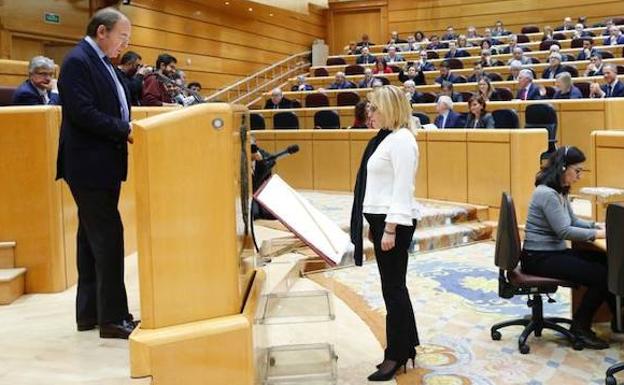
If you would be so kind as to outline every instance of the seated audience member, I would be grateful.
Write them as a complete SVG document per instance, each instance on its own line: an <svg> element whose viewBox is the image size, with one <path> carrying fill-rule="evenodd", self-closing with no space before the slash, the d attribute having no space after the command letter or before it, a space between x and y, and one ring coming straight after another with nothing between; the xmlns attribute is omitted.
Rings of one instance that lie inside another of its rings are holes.
<svg viewBox="0 0 624 385"><path fill-rule="evenodd" d="M624 83L618 80L617 73L617 69L615 64L608 63L603 66L603 77L605 82L602 86L595 82L590 85L590 98L601 98L624 97Z"/></svg>
<svg viewBox="0 0 624 385"><path fill-rule="evenodd" d="M446 53L445 58L458 58L470 56L468 52L463 49L457 48L457 44L453 41L448 42L449 47L449 51Z"/></svg>
<svg viewBox="0 0 624 385"><path fill-rule="evenodd" d="M519 47L515 47L512 52L512 57L513 58L509 59L508 64L515 60L515 61L519 61L522 65L528 65L532 64L531 60L527 57L524 55L524 51Z"/></svg>
<svg viewBox="0 0 624 385"><path fill-rule="evenodd" d="M500 101L501 99L498 93L492 85L490 79L483 75L478 81L477 91L477 95L482 97L486 102L495 101Z"/></svg>
<svg viewBox="0 0 624 385"><path fill-rule="evenodd" d="M404 82L409 80L413 81L417 85L425 85L426 81L423 72L418 69L414 65L410 65L407 70L407 75L402 68L398 74L399 81Z"/></svg>
<svg viewBox="0 0 624 385"><path fill-rule="evenodd" d="M552 27L547 25L543 27L543 35L541 40L543 41L550 40L554 40L553 35L554 35L554 31Z"/></svg>
<svg viewBox="0 0 624 385"><path fill-rule="evenodd" d="M457 48L462 49L466 49L466 48L474 46L475 45L468 41L466 35L462 35L460 34L457 39Z"/></svg>
<svg viewBox="0 0 624 385"><path fill-rule="evenodd" d="M411 104L417 103L421 103L422 101L422 93L418 92L416 88L416 84L411 80L408 80L404 82L404 87L406 95Z"/></svg>
<svg viewBox="0 0 624 385"><path fill-rule="evenodd" d="M298 75L297 78L297 84L292 86L291 91L310 91L314 90L314 87L306 82L306 77L303 75Z"/></svg>
<svg viewBox="0 0 624 385"><path fill-rule="evenodd" d="M599 76L603 75L603 67L602 56L600 52L595 52L590 59L590 63L587 67L585 73L585 77L595 76Z"/></svg>
<svg viewBox="0 0 624 385"><path fill-rule="evenodd" d="M491 67L496 65L492 58L492 54L490 50L488 49L483 49L481 52L481 59L479 63L482 67Z"/></svg>
<svg viewBox="0 0 624 385"><path fill-rule="evenodd" d="M466 34L466 38L471 39L481 38L481 37L478 33L475 27L471 25L472 26L468 26Z"/></svg>
<svg viewBox="0 0 624 385"><path fill-rule="evenodd" d="M618 26L614 25L612 26L611 26L609 30L610 32L609 36L604 39L603 45L609 46L614 45L619 45L624 44L624 35Z"/></svg>
<svg viewBox="0 0 624 385"><path fill-rule="evenodd" d="M476 82L481 78L485 76L486 76L486 74L481 63L479 62L478 62L474 64L472 74L467 78L467 82L472 83Z"/></svg>
<svg viewBox="0 0 624 385"><path fill-rule="evenodd" d="M558 74L565 71L561 63L561 55L557 53L552 53L549 58L549 67L546 68L543 73L542 76L543 79L554 79L556 76Z"/></svg>
<svg viewBox="0 0 624 385"><path fill-rule="evenodd" d="M360 53L360 49L355 41L350 41L348 45L348 46L345 47L345 55L359 55Z"/></svg>
<svg viewBox="0 0 624 385"><path fill-rule="evenodd" d="M376 78L374 78L372 86L373 90L384 85L382 81L380 79Z"/></svg>
<svg viewBox="0 0 624 385"><path fill-rule="evenodd" d="M406 43L402 45L402 50L406 52L417 52L421 50L421 45L416 41L415 36L411 34L407 36L407 41Z"/></svg>
<svg viewBox="0 0 624 385"><path fill-rule="evenodd" d="M393 72L392 69L387 64L384 58L382 57L377 57L375 62L375 66L373 68L373 74L390 74Z"/></svg>
<svg viewBox="0 0 624 385"><path fill-rule="evenodd" d="M563 25L560 26L555 29L558 31L565 31L574 30L575 25L573 22L571 17L565 17L564 20Z"/></svg>
<svg viewBox="0 0 624 385"><path fill-rule="evenodd" d="M397 48L394 46L389 46L387 49L387 55L383 57L385 61L390 64L405 61L405 60L402 55L398 54L397 52Z"/></svg>
<svg viewBox="0 0 624 385"><path fill-rule="evenodd" d="M520 71L518 78L518 90L517 94L516 99L525 100L538 100L542 99L545 94L545 90L534 84L533 81L534 76L532 72L528 69L524 69Z"/></svg>
<svg viewBox="0 0 624 385"><path fill-rule="evenodd" d="M500 44L499 40L498 40L493 36L490 28L485 28L484 31L483 40L481 41L486 41L492 46Z"/></svg>
<svg viewBox="0 0 624 385"><path fill-rule="evenodd" d="M554 95L552 99L579 99L583 98L581 91L573 85L572 80L570 73L566 72L560 72L556 77L556 84L557 90Z"/></svg>
<svg viewBox="0 0 624 385"><path fill-rule="evenodd" d="M457 39L457 35L455 32L453 27L452 26L448 26L446 32L446 33L441 36L441 40L446 41L456 40Z"/></svg>
<svg viewBox="0 0 624 385"><path fill-rule="evenodd" d="M434 121L435 126L440 129L453 128L463 128L465 125L465 119L463 115L454 111L453 110L453 102L450 97L444 95L439 97L436 103L436 110L438 114Z"/></svg>
<svg viewBox="0 0 624 385"><path fill-rule="evenodd" d="M403 44L407 42L406 40L400 38L398 32L396 31L392 31L391 33L391 37L387 44L390 45Z"/></svg>
<svg viewBox="0 0 624 385"><path fill-rule="evenodd" d="M126 86L130 94L130 101L133 106L137 106L140 105L140 100L142 96L143 82L145 76L152 70L148 67L144 67L142 63L142 59L140 55L133 51L127 51L121 58L120 63L117 67L117 71L119 76Z"/></svg>
<svg viewBox="0 0 624 385"><path fill-rule="evenodd" d="M517 39L517 35L510 35L510 36L507 41L508 42L507 46L500 51L500 53L505 54L509 54L514 52L516 48L520 48L524 53L524 49L520 46L518 44Z"/></svg>
<svg viewBox="0 0 624 385"><path fill-rule="evenodd" d="M335 82L331 84L328 88L329 89L347 89L356 88L355 84L347 80L344 73L342 72L337 72L335 76Z"/></svg>
<svg viewBox="0 0 624 385"><path fill-rule="evenodd" d="M454 88L453 83L445 81L445 82L441 83L440 88L440 92L436 100L441 96L449 96L454 103L464 102L463 97L461 93L455 92L454 93Z"/></svg>
<svg viewBox="0 0 624 385"><path fill-rule="evenodd" d="M495 27L492 28L491 31L492 36L496 37L501 36L508 35L511 33L505 29L503 23L499 20L495 22Z"/></svg>
<svg viewBox="0 0 624 385"><path fill-rule="evenodd" d="M357 43L357 46L362 47L369 47L375 45L374 43L370 41L368 34L363 34L360 42Z"/></svg>
<svg viewBox="0 0 624 385"><path fill-rule="evenodd" d="M202 89L202 87L200 83L198 82L190 82L187 86L187 88L191 91L196 93L200 93Z"/></svg>
<svg viewBox="0 0 624 385"><path fill-rule="evenodd" d="M609 36L611 27L614 25L612 19L607 19L605 22L605 28L602 33L603 36Z"/></svg>
<svg viewBox="0 0 624 385"><path fill-rule="evenodd" d="M556 54L560 55L561 59L561 62L565 62L567 59L566 55L562 54L561 52L561 48L558 44L554 44L550 46L549 51L549 58L552 54Z"/></svg>
<svg viewBox="0 0 624 385"><path fill-rule="evenodd" d="M421 43L428 43L428 40L422 31L416 31L414 34L414 35L416 42Z"/></svg>
<svg viewBox="0 0 624 385"><path fill-rule="evenodd" d="M430 43L427 45L426 49L429 50L434 50L441 49L445 47L440 41L439 37L436 35L432 35L430 39Z"/></svg>
<svg viewBox="0 0 624 385"><path fill-rule="evenodd" d="M591 329L591 325L598 309L603 303L607 303L613 315L615 315L615 297L608 289L607 253L593 250L589 251L568 248L567 241L587 242L605 238L605 228L593 222L582 220L576 217L571 206L569 195L572 186L580 179L586 157L577 147L561 146L549 158L546 165L536 176L535 187L529 205L525 228L525 236L521 258L521 268L523 272L537 276L565 280L587 288L576 311L573 315L570 330L584 345L586 349L605 349L610 346L607 342L597 337Z"/></svg>
<svg viewBox="0 0 624 385"><path fill-rule="evenodd" d="M177 60L175 57L165 53L158 56L154 72L144 77L141 106L154 106L177 105L171 97L170 93L165 85L173 81L172 77L176 74L176 68Z"/></svg>
<svg viewBox="0 0 624 385"><path fill-rule="evenodd" d="M364 72L364 77L358 84L358 88L372 88L372 84L375 79L373 76L372 69L370 68L366 68Z"/></svg>
<svg viewBox="0 0 624 385"><path fill-rule="evenodd" d="M57 85L57 81L54 77L55 65L52 59L42 56L36 56L31 59L28 67L29 73L29 79L22 83L14 92L12 98L11 105L61 105Z"/></svg>
<svg viewBox="0 0 624 385"><path fill-rule="evenodd" d="M419 71L433 71L436 69L433 63L430 62L428 58L428 54L426 50L422 50L420 53L420 59L416 62L414 64Z"/></svg>
<svg viewBox="0 0 624 385"><path fill-rule="evenodd" d="M513 60L509 65L510 69L510 74L507 78L506 80L509 81L517 81L521 70L523 69L523 64L518 61Z"/></svg>
<svg viewBox="0 0 624 385"><path fill-rule="evenodd" d="M353 124L350 128L357 129L365 129L370 128L368 112L369 106L369 102L365 99L361 99L354 107L355 111L354 116L355 116Z"/></svg>
<svg viewBox="0 0 624 385"><path fill-rule="evenodd" d="M579 16L577 19L577 23L580 23L585 28L587 28L587 17L585 16Z"/></svg>
<svg viewBox="0 0 624 385"><path fill-rule="evenodd" d="M264 109L286 109L293 108L292 101L284 97L281 88L274 88L271 93L271 98L266 101L265 104Z"/></svg>
<svg viewBox="0 0 624 385"><path fill-rule="evenodd" d="M493 56L498 54L498 50L492 45L494 44L491 40L485 39L481 41L479 45L482 51L485 50L489 50Z"/></svg>
<svg viewBox="0 0 624 385"><path fill-rule="evenodd" d="M480 96L474 95L468 102L469 111L467 115L466 120L465 128L476 129L480 128L491 129L495 129L495 123L494 119L492 115L486 111L486 101Z"/></svg>
<svg viewBox="0 0 624 385"><path fill-rule="evenodd" d="M440 76L438 76L435 80L435 82L440 84L445 81L452 83L455 83L460 82L460 78L452 73L449 64L445 61L440 64L439 72L440 70Z"/></svg>
<svg viewBox="0 0 624 385"><path fill-rule="evenodd" d="M578 39L587 37L591 37L590 33L584 30L584 25L580 23L577 23L574 28L575 30L572 36L570 37L573 39Z"/></svg>
<svg viewBox="0 0 624 385"><path fill-rule="evenodd" d="M584 38L583 40L583 44L581 52L577 55L577 60L590 60L593 54L597 52L593 46L593 39L591 38Z"/></svg>
<svg viewBox="0 0 624 385"><path fill-rule="evenodd" d="M375 56L370 54L369 51L369 47L365 46L361 48L361 54L356 60L356 64L370 64L375 62L376 58Z"/></svg>

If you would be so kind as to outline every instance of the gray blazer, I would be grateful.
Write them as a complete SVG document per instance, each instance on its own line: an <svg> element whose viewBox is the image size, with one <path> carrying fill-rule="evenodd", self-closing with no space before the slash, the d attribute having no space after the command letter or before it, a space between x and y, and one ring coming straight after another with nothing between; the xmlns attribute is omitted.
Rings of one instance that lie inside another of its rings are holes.
<svg viewBox="0 0 624 385"><path fill-rule="evenodd" d="M475 118L472 114L468 114L466 123L464 127L469 129L476 128L482 128L491 129L495 128L495 122L493 116L489 112L484 115L477 121L475 126Z"/></svg>

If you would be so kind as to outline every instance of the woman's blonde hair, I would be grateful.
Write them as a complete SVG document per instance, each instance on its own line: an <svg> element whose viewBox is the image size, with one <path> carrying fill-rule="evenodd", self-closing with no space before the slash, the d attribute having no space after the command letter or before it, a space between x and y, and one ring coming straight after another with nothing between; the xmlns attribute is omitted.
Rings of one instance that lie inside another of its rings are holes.
<svg viewBox="0 0 624 385"><path fill-rule="evenodd" d="M414 131L412 116L412 107L404 92L399 87L392 85L385 85L376 89L372 92L368 94L368 99L373 107L374 106L383 117L384 127L391 130L395 130L401 128L407 128Z"/></svg>

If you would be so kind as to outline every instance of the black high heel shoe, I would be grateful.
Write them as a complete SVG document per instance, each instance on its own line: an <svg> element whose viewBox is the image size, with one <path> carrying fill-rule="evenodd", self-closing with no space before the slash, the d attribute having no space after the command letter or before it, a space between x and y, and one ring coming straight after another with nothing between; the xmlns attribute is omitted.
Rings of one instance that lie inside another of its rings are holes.
<svg viewBox="0 0 624 385"><path fill-rule="evenodd" d="M416 350L413 350L413 351L409 357L408 356L408 360L411 360L412 364L412 368L415 368L415 362ZM379 369L385 361L376 365L376 368Z"/></svg>
<svg viewBox="0 0 624 385"><path fill-rule="evenodd" d="M368 381L376 382L379 381L388 381L393 378L400 367L403 367L405 373L407 372L406 365L406 360L402 362L397 362L389 360L385 360L384 362L380 364L379 370L368 376ZM385 369L384 368L385 365L391 365L389 368ZM389 363L392 362L392 364Z"/></svg>

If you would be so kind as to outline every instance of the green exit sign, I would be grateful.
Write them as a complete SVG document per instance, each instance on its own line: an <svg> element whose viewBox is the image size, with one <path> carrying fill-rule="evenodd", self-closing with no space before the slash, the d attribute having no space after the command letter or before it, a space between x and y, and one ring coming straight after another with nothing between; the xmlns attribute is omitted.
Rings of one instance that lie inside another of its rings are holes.
<svg viewBox="0 0 624 385"><path fill-rule="evenodd" d="M53 13L49 12L45 12L44 15L44 20L46 23L55 24L60 24L60 15Z"/></svg>

